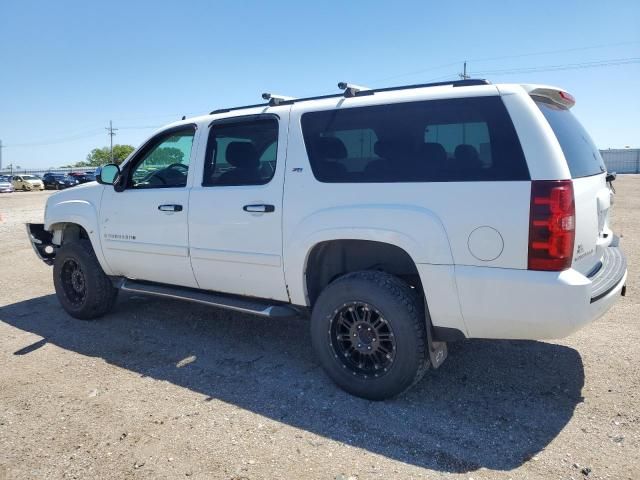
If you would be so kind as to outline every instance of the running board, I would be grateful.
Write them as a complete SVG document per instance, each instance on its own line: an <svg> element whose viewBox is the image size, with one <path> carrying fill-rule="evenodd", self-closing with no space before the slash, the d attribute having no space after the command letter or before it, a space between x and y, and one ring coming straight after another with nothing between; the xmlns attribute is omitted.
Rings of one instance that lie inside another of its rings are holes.
<svg viewBox="0 0 640 480"><path fill-rule="evenodd" d="M120 286L121 290L134 293L184 300L243 313L272 318L289 318L302 316L302 312L294 307L286 304L275 304L257 299L247 299L242 297L220 293L215 293L203 290L152 283L142 282L125 279Z"/></svg>

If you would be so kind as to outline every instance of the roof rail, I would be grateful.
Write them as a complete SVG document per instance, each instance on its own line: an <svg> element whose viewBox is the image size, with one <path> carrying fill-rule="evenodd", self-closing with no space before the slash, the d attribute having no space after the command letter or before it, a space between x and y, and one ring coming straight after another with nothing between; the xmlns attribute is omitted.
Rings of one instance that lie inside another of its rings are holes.
<svg viewBox="0 0 640 480"><path fill-rule="evenodd" d="M445 81L433 83L417 84L398 86L356 91L353 96L355 97L372 95L376 93L429 87L446 86L458 87L484 85L490 85L490 82L484 79L464 79L462 80ZM284 99L278 102L278 105L288 105L304 101L318 100L331 98L344 97L344 93L333 94L309 97L290 99ZM263 103L236 107L219 109L210 112L211 115L244 109L260 107L267 107L271 105L270 103Z"/></svg>
<svg viewBox="0 0 640 480"><path fill-rule="evenodd" d="M372 90L375 92L385 92L390 91L410 89L431 87L442 86L446 86L450 85L454 87L472 86L483 85L488 85L491 83L485 79L465 79L463 80L456 80L422 84L417 84L401 86L381 88Z"/></svg>

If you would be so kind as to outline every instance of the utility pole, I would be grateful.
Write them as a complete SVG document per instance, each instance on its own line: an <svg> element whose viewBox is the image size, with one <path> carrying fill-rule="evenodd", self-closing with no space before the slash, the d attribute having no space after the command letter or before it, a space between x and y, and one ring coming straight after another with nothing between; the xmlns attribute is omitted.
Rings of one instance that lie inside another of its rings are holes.
<svg viewBox="0 0 640 480"><path fill-rule="evenodd" d="M2 170L2 148L3 148L2 144L2 140L0 140L0 170Z"/></svg>
<svg viewBox="0 0 640 480"><path fill-rule="evenodd" d="M463 68L463 73L459 74L459 77L464 80L469 79L470 79L470 75L467 74L467 63L468 62L464 61Z"/></svg>
<svg viewBox="0 0 640 480"><path fill-rule="evenodd" d="M470 76L467 72L467 63L465 59L463 66L463 73L459 74L459 76L462 80L466 80L470 78ZM463 144L466 144L466 123L462 123L462 140Z"/></svg>
<svg viewBox="0 0 640 480"><path fill-rule="evenodd" d="M114 164L113 151L113 136L117 134L115 134L115 131L119 130L117 128L113 128L112 123L110 119L109 126L104 128L108 131L108 135L110 136L110 162Z"/></svg>

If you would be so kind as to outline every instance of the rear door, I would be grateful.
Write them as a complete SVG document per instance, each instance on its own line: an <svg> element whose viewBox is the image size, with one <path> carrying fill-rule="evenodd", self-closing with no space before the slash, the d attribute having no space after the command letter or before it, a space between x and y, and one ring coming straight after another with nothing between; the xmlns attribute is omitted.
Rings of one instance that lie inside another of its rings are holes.
<svg viewBox="0 0 640 480"><path fill-rule="evenodd" d="M598 149L584 128L569 109L542 97L533 96L535 101L554 132L563 152L572 177L575 198L576 224L573 262L572 267L584 274L588 274L597 266L605 248L611 243L612 233L609 227L609 211L611 204L611 193L606 183L606 169Z"/></svg>
<svg viewBox="0 0 640 480"><path fill-rule="evenodd" d="M189 214L189 235L191 259L194 273L200 288L222 292L288 301L288 295L284 279L282 255L282 203L289 107L271 107L268 114L246 115L213 121L209 128L202 176L195 181L191 192Z"/></svg>

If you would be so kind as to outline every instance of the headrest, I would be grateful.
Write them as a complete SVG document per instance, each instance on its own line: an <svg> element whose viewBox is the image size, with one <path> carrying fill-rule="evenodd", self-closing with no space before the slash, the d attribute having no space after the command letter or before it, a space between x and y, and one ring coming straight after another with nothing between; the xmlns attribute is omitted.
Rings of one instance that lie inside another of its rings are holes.
<svg viewBox="0 0 640 480"><path fill-rule="evenodd" d="M460 144L455 149L454 155L457 161L462 162L479 163L479 156L478 152L474 146L466 144Z"/></svg>
<svg viewBox="0 0 640 480"><path fill-rule="evenodd" d="M227 145L226 156L227 162L231 165L237 168L248 169L254 169L259 167L259 160L257 151L253 144L248 142L232 142Z"/></svg>
<svg viewBox="0 0 640 480"><path fill-rule="evenodd" d="M421 149L423 157L425 158L427 162L431 162L444 163L447 159L447 155L445 150L443 146L439 143L429 142L425 142Z"/></svg>
<svg viewBox="0 0 640 480"><path fill-rule="evenodd" d="M403 158L411 153L411 144L409 140L395 139L391 140L378 140L374 146L374 151L378 157L388 159Z"/></svg>
<svg viewBox="0 0 640 480"><path fill-rule="evenodd" d="M347 158L347 151L345 145L339 138L331 137L319 137L315 143L315 148L317 155L324 159L330 159L335 160Z"/></svg>

